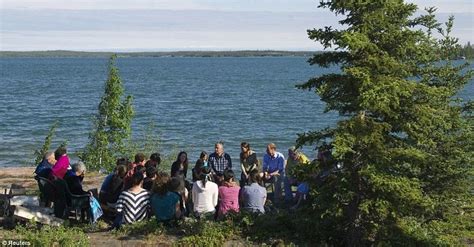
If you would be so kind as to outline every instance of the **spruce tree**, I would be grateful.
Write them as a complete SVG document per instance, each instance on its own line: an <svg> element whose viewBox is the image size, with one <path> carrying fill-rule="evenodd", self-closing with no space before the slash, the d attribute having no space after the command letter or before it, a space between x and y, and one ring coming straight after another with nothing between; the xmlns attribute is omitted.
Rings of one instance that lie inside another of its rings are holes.
<svg viewBox="0 0 474 247"><path fill-rule="evenodd" d="M94 128L89 137L89 142L84 151L80 156L83 161L90 167L94 169L106 168L110 170L115 163L115 159L120 156L128 156L127 149L127 145L131 137L131 123L134 115L131 96L124 97L124 90L118 69L115 65L116 56L112 55L109 61L109 71L108 78L105 84L104 93L98 107L98 113L94 119Z"/></svg>
<svg viewBox="0 0 474 247"><path fill-rule="evenodd" d="M348 1L344 0L320 1L320 6L342 16L340 30L330 27L308 30L309 38L320 43L330 51L314 55L308 62L322 67L339 66L341 72L325 74L312 79L298 87L302 89L314 90L326 104L326 111L337 111L342 118L336 126L299 135L297 142L301 145L319 145L325 141L332 146L333 160L329 167L310 167L313 173L322 169L330 172L316 186L314 176L300 175L300 179L305 179L313 183L312 224L315 228L315 240L336 245L346 245L357 246L375 244L446 245L459 243L472 223L472 188L473 162L473 125L465 111L464 101L456 96L473 75L467 64L461 64L451 61L456 54L457 39L450 37L453 17L444 26L436 21L434 8L427 9L427 14L415 17L417 6L398 0Z"/></svg>

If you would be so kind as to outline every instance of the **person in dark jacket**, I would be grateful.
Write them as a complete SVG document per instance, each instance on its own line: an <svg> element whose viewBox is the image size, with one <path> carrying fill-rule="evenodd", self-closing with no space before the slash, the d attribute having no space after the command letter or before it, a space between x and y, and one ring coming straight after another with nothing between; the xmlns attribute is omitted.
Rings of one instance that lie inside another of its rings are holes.
<svg viewBox="0 0 474 247"><path fill-rule="evenodd" d="M82 183L86 171L86 167L83 162L79 162L72 165L72 173L67 173L64 179L66 182L68 186L70 192L75 195L82 195L92 193L83 190Z"/></svg>
<svg viewBox="0 0 474 247"><path fill-rule="evenodd" d="M128 165L124 164L117 165L113 174L111 174L110 181L106 182L105 180L101 189L99 199L100 197L100 201L110 207L114 208L120 194L124 189L124 178L127 173L127 166Z"/></svg>
<svg viewBox="0 0 474 247"><path fill-rule="evenodd" d="M187 175L188 165L188 157L186 152L183 151L178 154L176 161L172 164L171 169L171 177L181 176L185 179Z"/></svg>
<svg viewBox="0 0 474 247"><path fill-rule="evenodd" d="M56 161L55 156L53 152L47 152L44 156L42 161L38 164L34 172L36 175L44 178L48 178L48 177L51 172L51 168L55 165Z"/></svg>

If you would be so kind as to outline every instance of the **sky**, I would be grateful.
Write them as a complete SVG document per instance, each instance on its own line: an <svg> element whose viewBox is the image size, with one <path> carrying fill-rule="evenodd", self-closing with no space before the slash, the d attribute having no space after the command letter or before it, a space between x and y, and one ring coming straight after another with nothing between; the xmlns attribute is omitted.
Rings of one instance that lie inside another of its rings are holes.
<svg viewBox="0 0 474 247"><path fill-rule="evenodd" d="M326 9L317 9L317 0L0 0L0 51L59 50L102 51L163 51L188 50L321 50L323 46L307 38L307 29L318 28L329 25L336 26L338 18ZM429 6L438 6L438 19L443 22L451 15L456 16L453 35L459 38L462 44L474 40L474 0L409 0L422 8Z"/></svg>

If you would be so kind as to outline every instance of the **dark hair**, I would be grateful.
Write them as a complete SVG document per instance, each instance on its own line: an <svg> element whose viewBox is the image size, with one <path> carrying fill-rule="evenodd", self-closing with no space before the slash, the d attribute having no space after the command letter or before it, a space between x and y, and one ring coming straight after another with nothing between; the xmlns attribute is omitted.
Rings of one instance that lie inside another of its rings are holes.
<svg viewBox="0 0 474 247"><path fill-rule="evenodd" d="M203 151L202 151L200 155L200 159L203 160L204 158L204 157L208 156L207 152Z"/></svg>
<svg viewBox="0 0 474 247"><path fill-rule="evenodd" d="M157 162L153 160L149 159L151 160L149 160L145 163L145 167L147 168L152 167L156 168L157 166Z"/></svg>
<svg viewBox="0 0 474 247"><path fill-rule="evenodd" d="M135 156L135 163L139 163L144 161L145 159L145 155L142 153L137 153Z"/></svg>
<svg viewBox="0 0 474 247"><path fill-rule="evenodd" d="M164 173L160 173L160 177L159 175L154 181L152 189L153 193L155 193L159 195L165 195L168 190L168 185L170 180L170 176L168 174Z"/></svg>
<svg viewBox="0 0 474 247"><path fill-rule="evenodd" d="M118 176L122 178L125 177L125 176L127 172L127 166L125 165L120 165L116 166L116 172Z"/></svg>
<svg viewBox="0 0 474 247"><path fill-rule="evenodd" d="M259 183L260 181L259 173L258 170L254 169L250 172L249 177L249 179L251 183Z"/></svg>
<svg viewBox="0 0 474 247"><path fill-rule="evenodd" d="M60 157L67 153L66 147L62 146L59 147L55 150L54 155L56 160L59 160Z"/></svg>
<svg viewBox="0 0 474 247"><path fill-rule="evenodd" d="M134 173L141 173L142 175L146 172L146 168L144 166L140 165L139 165L135 167L135 169Z"/></svg>
<svg viewBox="0 0 474 247"><path fill-rule="evenodd" d="M129 162L128 158L122 157L123 158L118 158L116 162L116 166L123 165L128 166Z"/></svg>
<svg viewBox="0 0 474 247"><path fill-rule="evenodd" d="M240 147L241 145L241 149L243 147L247 149L247 152L245 153L241 152L240 155L240 159L242 160L248 158L248 154L251 149L250 148L250 144L246 142L241 142Z"/></svg>
<svg viewBox="0 0 474 247"><path fill-rule="evenodd" d="M140 184L143 181L144 177L142 173L138 172L139 173L134 173L131 179L131 184L132 186L136 186Z"/></svg>
<svg viewBox="0 0 474 247"><path fill-rule="evenodd" d="M204 188L206 183L207 182L208 178L211 174L211 168L208 166L203 166L201 169L200 179L203 185Z"/></svg>
<svg viewBox="0 0 474 247"><path fill-rule="evenodd" d="M150 160L152 160L156 162L156 165L159 165L161 162L161 157L160 153L153 153L152 155L151 153Z"/></svg>
<svg viewBox="0 0 474 247"><path fill-rule="evenodd" d="M246 148L246 149L250 149L250 144L246 142L241 142L240 146Z"/></svg>
<svg viewBox="0 0 474 247"><path fill-rule="evenodd" d="M184 173L187 173L188 167L188 156L186 152L182 151L177 155L177 158L175 162L173 162L171 169L171 176L173 177L181 173L178 173L181 162L180 160L180 156L184 154L186 157L186 158L183 164L183 169ZM186 174L182 174L185 176L186 176Z"/></svg>
<svg viewBox="0 0 474 247"><path fill-rule="evenodd" d="M169 191L171 191L179 193L184 193L185 189L185 185L184 180L182 177L172 177L170 181L169 182Z"/></svg>
<svg viewBox="0 0 474 247"><path fill-rule="evenodd" d="M179 164L181 163L180 158L181 155L184 154L186 155L186 159L184 163L186 169L188 165L188 156L186 152L185 151L181 151L177 156L176 162Z"/></svg>
<svg viewBox="0 0 474 247"><path fill-rule="evenodd" d="M155 176L157 173L157 169L155 167L151 166L150 167L146 167L146 172L145 172L147 177L151 178Z"/></svg>
<svg viewBox="0 0 474 247"><path fill-rule="evenodd" d="M234 179L234 173L231 169L227 169L225 170L224 171L224 179L226 182L230 182L231 179Z"/></svg>

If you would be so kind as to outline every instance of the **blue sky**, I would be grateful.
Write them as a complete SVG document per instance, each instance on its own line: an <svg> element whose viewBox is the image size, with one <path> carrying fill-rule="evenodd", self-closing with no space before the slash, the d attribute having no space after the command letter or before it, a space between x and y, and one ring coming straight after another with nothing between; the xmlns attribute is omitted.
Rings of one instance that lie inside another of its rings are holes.
<svg viewBox="0 0 474 247"><path fill-rule="evenodd" d="M306 29L328 25L336 25L337 18L327 10L317 8L318 1L312 0L166 0L159 1L154 0L0 0L0 50L78 50L95 51L99 50L112 51L152 51L175 50L231 50L254 49L303 50L319 50L323 47L307 38ZM451 13L456 17L453 34L460 38L461 43L474 40L474 0L410 0L422 8L428 6L437 6L439 19L445 21Z"/></svg>

